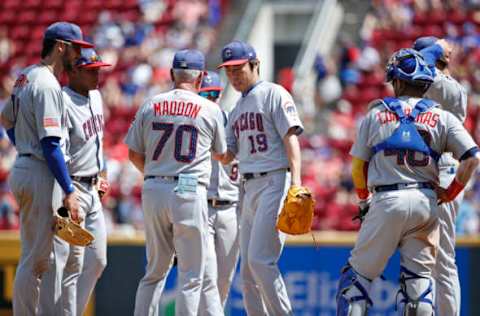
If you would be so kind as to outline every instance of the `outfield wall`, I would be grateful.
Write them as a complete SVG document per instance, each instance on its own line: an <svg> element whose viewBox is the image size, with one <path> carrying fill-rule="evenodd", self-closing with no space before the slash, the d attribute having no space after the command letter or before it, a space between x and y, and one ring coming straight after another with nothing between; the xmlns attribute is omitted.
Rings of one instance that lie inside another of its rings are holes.
<svg viewBox="0 0 480 316"><path fill-rule="evenodd" d="M335 292L340 270L346 261L355 238L355 233L319 232L314 235L317 245L315 246L311 236L305 235L289 239L279 263L286 283L296 316L335 316ZM96 288L94 302L90 307L89 315L132 315L136 289L145 268L145 258L144 239L142 235L129 236L113 236L109 237L108 265ZM458 241L457 254L462 290L462 316L480 315L480 275L474 268L480 266L480 238L463 238ZM19 254L19 242L17 233L0 232L0 316L10 315L12 289L15 267ZM396 315L394 310L397 285L399 261L397 253L390 262L384 274L385 280L376 280L373 289L374 308L369 316L385 316ZM160 307L160 315L173 315L176 277L175 267L169 277ZM242 302L240 281L237 273L234 280L230 297L226 310L227 315L245 315Z"/></svg>

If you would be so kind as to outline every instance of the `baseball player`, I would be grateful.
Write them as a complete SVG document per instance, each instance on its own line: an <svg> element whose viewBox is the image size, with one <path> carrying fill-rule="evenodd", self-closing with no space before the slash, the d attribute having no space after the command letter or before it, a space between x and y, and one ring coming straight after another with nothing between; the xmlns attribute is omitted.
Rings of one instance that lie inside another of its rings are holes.
<svg viewBox="0 0 480 316"><path fill-rule="evenodd" d="M259 80L259 63L254 49L247 43L235 41L225 46L222 51L222 64L218 67L224 67L229 81L237 91L243 94L230 114L227 132L228 151L224 156L214 156L223 163L229 163L236 157L239 162L239 171L244 179L240 231L241 275L242 279L244 304L248 315L293 315L292 309L284 282L277 264L287 235L276 230L276 223L289 187L301 185L300 173L301 161L300 149L297 136L304 130L290 94L279 85Z"/></svg>
<svg viewBox="0 0 480 316"><path fill-rule="evenodd" d="M435 305L438 315L460 316L461 293L457 267L455 261L455 218L463 198L463 192L453 201L441 205L439 209L440 231L440 241L434 273L435 281ZM451 51L450 45L444 40L431 36L418 38L414 43L413 48L421 52L427 62L434 70L434 81L425 94L426 97L440 104L441 108L452 113L463 123L467 114L467 94L465 89L460 83L450 76L448 67ZM444 153L439 161L440 179L440 186L446 188L453 179L459 163L454 159L450 153Z"/></svg>
<svg viewBox="0 0 480 316"><path fill-rule="evenodd" d="M15 278L13 298L13 315L33 315L37 313L41 276L48 269L49 257L52 250L54 210L52 204L63 205L68 209L73 220L82 221L78 211L77 194L67 170L65 152L65 144L68 136L66 122L67 116L60 85L57 78L65 68L69 68L79 55L80 47L93 47L90 43L83 41L81 30L77 25L65 22L56 22L45 30L40 63L26 68L22 71L15 82L12 95L1 114L2 123L7 129L16 146L18 154L9 177L9 184L20 207L20 233L22 252ZM63 191L54 191L55 179Z"/></svg>
<svg viewBox="0 0 480 316"><path fill-rule="evenodd" d="M238 166L236 162L224 166L212 159L212 170L208 192L208 223L209 227L207 259L206 263L200 307L200 315L224 315L223 308L226 302L238 259L239 251L239 207L238 203L239 197L239 183ZM203 78L199 94L213 102L218 103L220 99L223 86L217 73L210 71ZM227 114L223 112L226 126Z"/></svg>
<svg viewBox="0 0 480 316"><path fill-rule="evenodd" d="M337 293L337 315L365 315L372 302L369 296L371 281L381 274L388 260L398 247L400 254L400 288L398 301L402 315L433 315L432 275L439 238L438 203L449 203L461 192L479 163L479 149L459 120L450 113L440 109L434 101L421 97L434 81L432 73L420 53L412 49L403 49L393 54L387 66L387 81L391 81L395 92L395 98L372 101L369 111L359 127L357 137L351 151L353 180L362 205L371 204L363 222L355 245L347 264L342 270ZM447 189L438 188L438 172L437 161L445 150L450 152L461 161L454 179ZM373 193L370 200L369 192Z"/></svg>
<svg viewBox="0 0 480 316"><path fill-rule="evenodd" d="M106 192L107 181L99 175L105 168L103 156L103 131L104 125L102 97L97 89L100 67L111 66L103 62L93 49L86 48L81 50L81 54L71 69L67 71L69 85L63 88L63 95L67 109L69 140L67 147L70 158L68 168L75 188L79 196L79 211L85 219L81 224L95 236L95 242L87 248L70 245L56 236L54 240L54 263L43 278L40 300L40 315L55 315L55 305L61 305L66 315L82 315L90 295L106 265L106 229L98 188L102 185L101 191ZM61 281L62 293L58 301L52 302L51 298L54 297L54 287Z"/></svg>
<svg viewBox="0 0 480 316"><path fill-rule="evenodd" d="M211 169L211 150L222 155L226 150L224 118L218 105L196 94L201 84L205 62L203 54L197 50L181 50L175 54L171 71L174 89L168 92L157 95L145 102L138 111L126 137L125 141L129 148L129 158L139 171L144 173L144 182L142 194L142 205L144 210L147 260L147 270L138 287L135 304L135 315L157 315L159 301L175 252L177 260L179 289L175 305L176 315L198 315L206 256L208 224L207 188L209 184Z"/></svg>

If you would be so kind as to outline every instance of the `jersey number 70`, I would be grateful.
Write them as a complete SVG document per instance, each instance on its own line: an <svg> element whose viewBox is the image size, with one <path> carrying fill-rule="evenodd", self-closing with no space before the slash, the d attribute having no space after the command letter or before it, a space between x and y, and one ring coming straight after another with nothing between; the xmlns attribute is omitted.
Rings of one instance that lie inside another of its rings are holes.
<svg viewBox="0 0 480 316"><path fill-rule="evenodd" d="M198 135L198 131L195 126L191 125L182 124L177 127L175 132L174 139L175 143L174 150L174 156L177 161L184 163L190 163L195 159ZM172 123L168 123L152 122L152 130L164 131L157 145L153 154L152 160L158 160L166 143L174 132L176 126ZM182 155L182 146L184 139L184 135L185 133L189 134L189 148L188 153Z"/></svg>

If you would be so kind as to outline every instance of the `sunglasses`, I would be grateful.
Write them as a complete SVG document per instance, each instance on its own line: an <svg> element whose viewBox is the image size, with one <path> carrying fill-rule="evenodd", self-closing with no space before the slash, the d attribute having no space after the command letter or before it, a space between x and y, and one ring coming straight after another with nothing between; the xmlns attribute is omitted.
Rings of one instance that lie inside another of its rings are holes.
<svg viewBox="0 0 480 316"><path fill-rule="evenodd" d="M210 97L215 99L219 97L220 95L220 91L216 90L212 90L210 91L203 91L199 92L199 95L206 98Z"/></svg>

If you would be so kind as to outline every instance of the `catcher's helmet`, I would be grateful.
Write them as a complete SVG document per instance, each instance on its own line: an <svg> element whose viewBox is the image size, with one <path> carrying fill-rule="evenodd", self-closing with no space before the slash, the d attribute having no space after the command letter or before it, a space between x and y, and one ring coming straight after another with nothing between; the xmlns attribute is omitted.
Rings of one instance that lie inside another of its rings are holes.
<svg viewBox="0 0 480 316"><path fill-rule="evenodd" d="M434 79L434 75L426 63L423 56L420 53L413 49L400 49L391 56L387 65L386 72L386 81L388 82L397 79L408 82L415 85L424 85L433 83Z"/></svg>

